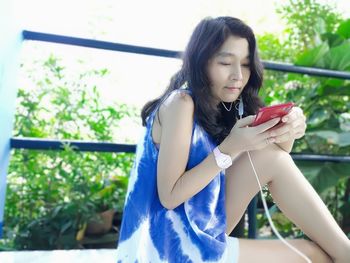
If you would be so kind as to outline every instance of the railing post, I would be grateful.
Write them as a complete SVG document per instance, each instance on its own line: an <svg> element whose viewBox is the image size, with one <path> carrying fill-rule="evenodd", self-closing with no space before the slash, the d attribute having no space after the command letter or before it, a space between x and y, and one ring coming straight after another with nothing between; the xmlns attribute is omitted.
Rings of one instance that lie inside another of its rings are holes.
<svg viewBox="0 0 350 263"><path fill-rule="evenodd" d="M0 3L0 66L0 239L3 235L3 227L4 211L6 191L6 180L10 154L10 139L12 134L15 108L15 102L17 93L16 76L18 65L18 58L21 39L21 32L16 28L11 0L2 0Z"/></svg>
<svg viewBox="0 0 350 263"><path fill-rule="evenodd" d="M252 239L256 239L257 237L257 217L256 219L257 214L257 210L258 194L251 200L251 201L249 205L248 206L248 238Z"/></svg>

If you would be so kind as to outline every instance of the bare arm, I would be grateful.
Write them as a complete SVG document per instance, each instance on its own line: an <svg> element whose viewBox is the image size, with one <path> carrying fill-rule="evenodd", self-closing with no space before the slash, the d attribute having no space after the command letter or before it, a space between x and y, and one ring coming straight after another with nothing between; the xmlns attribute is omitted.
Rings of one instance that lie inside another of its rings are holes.
<svg viewBox="0 0 350 263"><path fill-rule="evenodd" d="M194 104L192 98L187 94L175 93L167 99L160 109L161 128L160 147L158 159L157 178L157 187L160 200L163 206L169 209L173 209L193 196L203 189L218 174L221 169L217 166L213 153L210 153L201 163L189 170L185 171L189 156L193 123ZM250 116L238 121L232 131L219 146L220 150L224 153L229 154L233 160L241 151L258 149L266 146L266 138L270 135L266 131L277 123L280 119L274 119L256 127L249 128L245 127L253 122L255 116Z"/></svg>
<svg viewBox="0 0 350 263"><path fill-rule="evenodd" d="M200 191L219 173L220 169L216 164L213 154L209 154L199 165L185 172L185 170L188 160L192 133L194 105L192 98L186 94L174 94L174 96L168 98L161 112L161 123L162 127L160 143L160 148L158 160L157 179L157 186L160 200L163 206L169 209L173 209L193 196Z"/></svg>

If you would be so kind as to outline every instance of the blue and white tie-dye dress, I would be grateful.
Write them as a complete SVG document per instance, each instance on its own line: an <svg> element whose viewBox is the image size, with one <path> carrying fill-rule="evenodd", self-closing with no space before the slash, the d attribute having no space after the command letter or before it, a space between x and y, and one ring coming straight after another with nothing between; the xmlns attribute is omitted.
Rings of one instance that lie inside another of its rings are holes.
<svg viewBox="0 0 350 263"><path fill-rule="evenodd" d="M238 238L226 236L225 193L225 174L221 172L202 190L185 202L171 211L161 205L157 191L157 172L158 148L153 142L151 134L152 126L156 110L149 117L141 139L137 146L136 157L130 176L119 239L117 251L117 263L136 263L156 263L160 262L175 263L188 263L213 262L234 263L238 261ZM204 160L216 146L205 131L194 120L188 165L186 169L189 170Z"/></svg>

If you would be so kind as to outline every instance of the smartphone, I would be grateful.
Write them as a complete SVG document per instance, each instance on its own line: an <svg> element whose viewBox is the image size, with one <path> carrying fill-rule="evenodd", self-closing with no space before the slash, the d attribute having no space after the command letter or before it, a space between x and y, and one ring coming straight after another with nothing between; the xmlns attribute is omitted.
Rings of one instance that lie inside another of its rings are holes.
<svg viewBox="0 0 350 263"><path fill-rule="evenodd" d="M287 103L281 104L260 108L252 125L252 126L256 126L272 119L285 116L291 110L294 105L294 103L293 102L289 102Z"/></svg>

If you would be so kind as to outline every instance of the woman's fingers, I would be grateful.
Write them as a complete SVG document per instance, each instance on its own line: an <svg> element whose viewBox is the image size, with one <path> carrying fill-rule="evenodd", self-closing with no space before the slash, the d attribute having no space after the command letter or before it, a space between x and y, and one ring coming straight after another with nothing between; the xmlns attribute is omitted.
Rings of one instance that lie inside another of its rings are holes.
<svg viewBox="0 0 350 263"><path fill-rule="evenodd" d="M272 119L262 124L252 127L248 127L254 122L255 116L249 116L242 119L238 121L231 131L235 139L235 143L241 145L239 148L244 150L248 150L261 149L272 143L280 143L292 140L301 138L305 134L306 126L305 117L301 109L297 107L295 107L285 116L281 119L280 117Z"/></svg>
<svg viewBox="0 0 350 263"><path fill-rule="evenodd" d="M282 118L282 122L290 122L301 117L305 120L306 119L301 108L299 107L293 107L287 115L286 115Z"/></svg>
<svg viewBox="0 0 350 263"><path fill-rule="evenodd" d="M262 133L270 129L276 125L277 124L278 124L281 119L281 118L277 117L279 118L275 118L270 120L255 127L254 128L257 132L258 133Z"/></svg>
<svg viewBox="0 0 350 263"><path fill-rule="evenodd" d="M305 121L306 119L301 109L300 108L296 108L290 113L282 118L282 125L278 125L273 129L269 131L269 136L275 138L277 143L285 142L285 141L302 138L301 137L305 134L306 127L306 123Z"/></svg>
<svg viewBox="0 0 350 263"><path fill-rule="evenodd" d="M240 128L242 128L248 126L252 124L255 118L255 115L252 115L245 117L237 121L236 126Z"/></svg>
<svg viewBox="0 0 350 263"><path fill-rule="evenodd" d="M261 149L266 147L267 145L275 143L275 138L267 137L265 133L265 136L259 136L259 140L257 140L255 149Z"/></svg>
<svg viewBox="0 0 350 263"><path fill-rule="evenodd" d="M273 129L272 131L268 131L267 133L267 137L270 137L275 138L275 142L278 143L300 138L304 135L305 131L305 124L301 121L297 121L288 125L286 124L283 126L277 129Z"/></svg>

